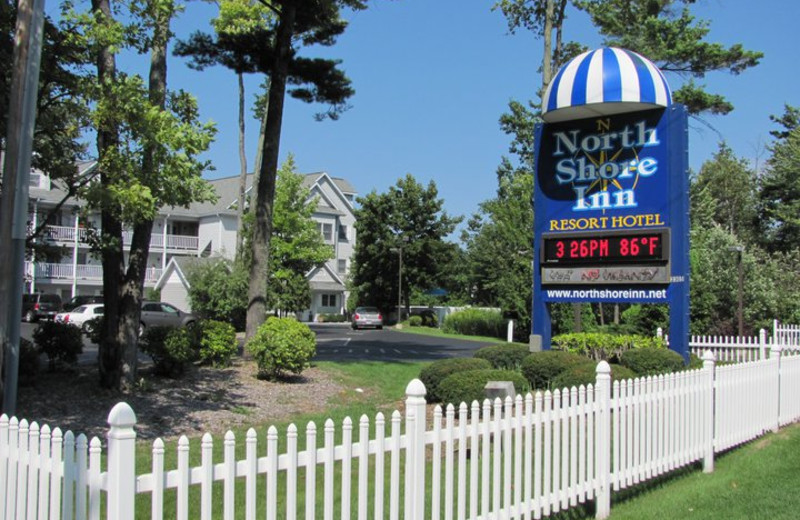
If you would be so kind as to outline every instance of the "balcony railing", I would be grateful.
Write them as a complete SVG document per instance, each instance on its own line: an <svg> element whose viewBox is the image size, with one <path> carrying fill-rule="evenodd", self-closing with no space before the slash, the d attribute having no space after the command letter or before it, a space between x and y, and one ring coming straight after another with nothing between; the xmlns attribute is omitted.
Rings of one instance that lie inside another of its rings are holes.
<svg viewBox="0 0 800 520"><path fill-rule="evenodd" d="M79 264L73 269L73 264L47 263L36 263L26 262L25 271L28 276L34 273L37 280L49 279L52 280L94 280L101 281L103 278L103 270L101 265L89 264ZM151 267L146 270L145 278L145 282L154 283L159 279L164 269Z"/></svg>
<svg viewBox="0 0 800 520"><path fill-rule="evenodd" d="M49 225L45 227L42 236L49 240L66 243L74 243L76 230L74 226L59 226ZM176 235L168 234L166 237L167 250L196 251L199 243L199 238L196 236ZM163 249L164 245L164 234L153 234L151 237L150 247L153 249ZM84 228L78 228L78 242L84 244L88 243L88 230ZM130 230L123 232L123 243L126 247L130 245L133 233Z"/></svg>

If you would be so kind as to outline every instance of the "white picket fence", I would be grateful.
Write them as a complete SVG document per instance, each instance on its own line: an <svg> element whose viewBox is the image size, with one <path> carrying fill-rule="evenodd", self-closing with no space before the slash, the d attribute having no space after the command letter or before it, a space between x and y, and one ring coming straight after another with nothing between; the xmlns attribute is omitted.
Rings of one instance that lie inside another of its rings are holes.
<svg viewBox="0 0 800 520"><path fill-rule="evenodd" d="M700 357L709 349L715 356L717 362L745 362L768 358L773 345L780 346L785 353L788 349L794 352L800 351L800 326L781 324L778 320L774 320L772 337L768 336L764 329L759 329L759 336L719 336L691 335L689 342L690 353ZM663 337L669 346L669 337L665 335L659 326L656 333L658 337Z"/></svg>
<svg viewBox="0 0 800 520"><path fill-rule="evenodd" d="M299 447L298 430L293 424L288 428L283 449L279 450L279 432L270 426L264 438L251 428L244 439L244 458L237 458L237 439L230 431L224 436L222 454L214 457L214 440L206 433L200 445L200 464L192 468L188 438L178 440L176 467L165 469L165 444L160 438L152 444L152 468L136 468L136 417L127 403L119 403L110 413L106 449L97 437L87 444L85 437L4 416L0 420L0 517L7 519L43 518L132 520L147 505L150 517L201 518L340 518L441 519L540 518L593 499L598 519L609 516L611 492L632 486L702 459L704 471L713 471L714 453L726 450L800 418L800 356L783 355L776 344L768 359L717 367L712 352L705 353L703 369L612 383L608 363L598 363L596 384L468 405L436 407L429 428L422 382L415 380L408 385L404 417L395 410L387 424L381 413L372 422L364 415L356 426L348 417L341 425L339 444L334 421L326 420L320 444L316 424L307 424L304 448Z"/></svg>

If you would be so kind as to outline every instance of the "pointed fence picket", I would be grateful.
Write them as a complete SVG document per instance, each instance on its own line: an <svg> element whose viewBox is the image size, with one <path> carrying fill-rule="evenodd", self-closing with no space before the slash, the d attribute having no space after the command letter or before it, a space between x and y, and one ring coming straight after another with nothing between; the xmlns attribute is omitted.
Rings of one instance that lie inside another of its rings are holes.
<svg viewBox="0 0 800 520"><path fill-rule="evenodd" d="M312 421L302 430L292 424L282 433L272 426L261 436L251 428L241 439L229 431L220 442L207 433L196 447L184 436L176 442L174 467L166 468L167 448L161 438L152 443L152 464L147 473L135 473L135 416L128 405L120 402L109 415L108 446L104 453L101 442L13 418L0 416L0 517L7 519L48 518L132 519L144 502L136 496L148 496L151 518L215 518L346 518L435 519L542 518L593 500L599 519L610 515L611 494L703 459L705 471L712 471L714 453L727 450L800 418L800 356L782 355L780 345L773 344L767 359L717 367L712 352L705 353L703 369L611 382L609 365L600 362L595 384L493 400L435 407L428 419L423 386L417 379L409 384L404 416L395 411L387 423L383 415L325 422L320 432Z"/></svg>

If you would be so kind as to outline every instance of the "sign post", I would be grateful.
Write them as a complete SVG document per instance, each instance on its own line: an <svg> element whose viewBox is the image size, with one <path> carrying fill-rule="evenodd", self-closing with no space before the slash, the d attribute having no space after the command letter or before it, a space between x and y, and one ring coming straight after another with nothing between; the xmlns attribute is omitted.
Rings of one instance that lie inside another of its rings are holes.
<svg viewBox="0 0 800 520"><path fill-rule="evenodd" d="M601 49L580 55L559 70L545 96L544 123L537 125L535 140L536 176L534 198L535 213L533 299L531 346L534 350L550 348L551 328L548 304L558 302L662 303L670 306L670 346L688 361L689 257L687 114L684 106L671 104L668 87L656 66L637 54L619 49Z"/></svg>

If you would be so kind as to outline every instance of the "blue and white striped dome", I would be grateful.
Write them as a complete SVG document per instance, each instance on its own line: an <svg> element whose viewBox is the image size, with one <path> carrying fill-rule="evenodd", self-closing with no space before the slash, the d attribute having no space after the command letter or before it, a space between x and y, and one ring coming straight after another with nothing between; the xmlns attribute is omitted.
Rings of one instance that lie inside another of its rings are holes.
<svg viewBox="0 0 800 520"><path fill-rule="evenodd" d="M548 123L607 115L669 106L672 101L670 89L662 73L652 62L632 51L610 47L586 52L572 59L560 69L548 86L543 101L543 119Z"/></svg>

